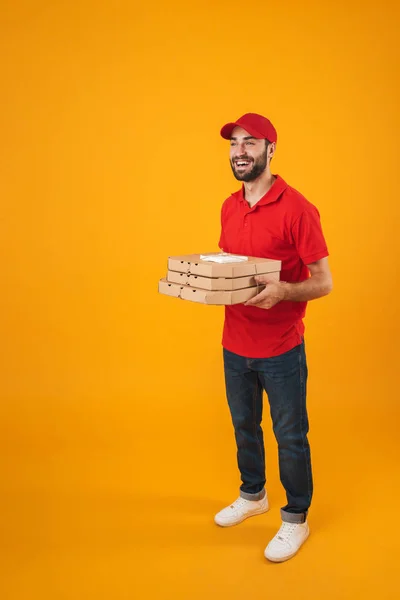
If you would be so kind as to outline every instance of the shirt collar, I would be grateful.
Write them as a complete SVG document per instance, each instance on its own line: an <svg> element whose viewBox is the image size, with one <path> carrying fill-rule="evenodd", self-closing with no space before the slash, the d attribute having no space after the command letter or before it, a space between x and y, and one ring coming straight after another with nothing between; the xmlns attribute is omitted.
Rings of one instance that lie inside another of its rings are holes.
<svg viewBox="0 0 400 600"><path fill-rule="evenodd" d="M286 182L278 174L274 174L275 180L273 184L266 194L255 204L253 208L257 206L265 205L274 202L278 199L288 186ZM248 206L248 204L244 196L244 183L241 189L235 194L239 200L243 202Z"/></svg>

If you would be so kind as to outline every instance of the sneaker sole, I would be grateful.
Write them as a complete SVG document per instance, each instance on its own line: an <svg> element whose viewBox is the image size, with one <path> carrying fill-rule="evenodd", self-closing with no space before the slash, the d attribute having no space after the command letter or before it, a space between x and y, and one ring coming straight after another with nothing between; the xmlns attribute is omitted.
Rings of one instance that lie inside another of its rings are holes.
<svg viewBox="0 0 400 600"><path fill-rule="evenodd" d="M238 525L247 519L257 515L263 514L269 511L269 505L266 509L259 510L249 515L247 515L243 516L243 518L237 521L231 523L227 523L223 524L218 522L214 519L214 522L220 527L224 527L224 528L233 526Z"/></svg>
<svg viewBox="0 0 400 600"><path fill-rule="evenodd" d="M310 534L310 530L308 532L300 547L294 552L291 554L285 557L279 558L274 558L268 557L266 553L264 553L265 558L269 561L271 562L278 563L284 562L290 559L296 555L300 550L303 545L308 538Z"/></svg>

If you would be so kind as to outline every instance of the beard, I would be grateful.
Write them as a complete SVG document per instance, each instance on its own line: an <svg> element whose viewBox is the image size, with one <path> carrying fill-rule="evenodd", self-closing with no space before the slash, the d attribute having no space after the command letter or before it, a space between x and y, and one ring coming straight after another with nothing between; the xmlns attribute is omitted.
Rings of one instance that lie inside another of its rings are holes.
<svg viewBox="0 0 400 600"><path fill-rule="evenodd" d="M242 160L250 161L250 166L240 172L236 170L235 162L231 160L230 164L234 175L237 180L245 182L249 182L253 181L259 177L264 171L267 165L267 148L263 153L254 160L249 157L241 157ZM251 167L251 162L253 163Z"/></svg>

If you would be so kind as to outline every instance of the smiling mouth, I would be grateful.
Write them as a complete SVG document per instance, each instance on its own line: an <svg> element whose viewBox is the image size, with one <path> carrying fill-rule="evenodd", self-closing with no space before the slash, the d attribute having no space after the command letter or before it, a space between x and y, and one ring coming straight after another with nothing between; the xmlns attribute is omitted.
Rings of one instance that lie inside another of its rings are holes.
<svg viewBox="0 0 400 600"><path fill-rule="evenodd" d="M236 160L235 165L238 169L242 169L245 168L251 164L251 161L246 161L242 160L244 161L237 161Z"/></svg>

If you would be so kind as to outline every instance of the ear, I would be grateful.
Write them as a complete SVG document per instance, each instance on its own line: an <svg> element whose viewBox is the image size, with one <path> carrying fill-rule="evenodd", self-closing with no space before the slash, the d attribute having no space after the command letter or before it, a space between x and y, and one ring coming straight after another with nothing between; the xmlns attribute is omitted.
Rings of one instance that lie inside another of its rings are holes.
<svg viewBox="0 0 400 600"><path fill-rule="evenodd" d="M271 160L275 152L276 148L276 143L274 142L270 144L269 143L268 150L268 158Z"/></svg>

